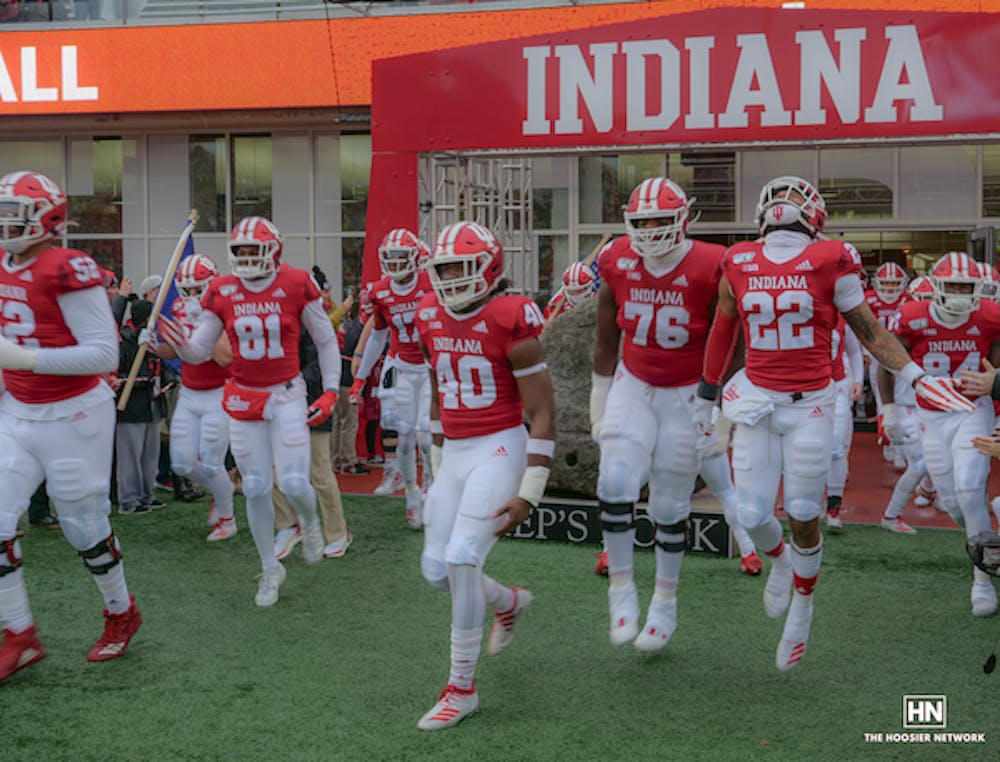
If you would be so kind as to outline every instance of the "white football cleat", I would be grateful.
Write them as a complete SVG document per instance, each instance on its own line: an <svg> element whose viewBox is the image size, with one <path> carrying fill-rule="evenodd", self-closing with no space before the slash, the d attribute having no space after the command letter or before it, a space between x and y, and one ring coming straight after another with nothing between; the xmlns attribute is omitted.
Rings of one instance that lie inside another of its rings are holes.
<svg viewBox="0 0 1000 762"><path fill-rule="evenodd" d="M828 529L834 533L838 533L842 531L844 527L842 519L840 517L839 512L835 513L830 513L828 512L826 516L826 521Z"/></svg>
<svg viewBox="0 0 1000 762"><path fill-rule="evenodd" d="M769 618L778 618L785 612L788 607L791 596L793 584L793 573L790 547L786 544L779 559L772 559L771 567L763 594L764 609Z"/></svg>
<svg viewBox="0 0 1000 762"><path fill-rule="evenodd" d="M971 593L972 612L974 616L981 617L991 616L996 613L998 604L996 592L991 582L987 579L976 579L973 583Z"/></svg>
<svg viewBox="0 0 1000 762"><path fill-rule="evenodd" d="M305 528L302 535L303 558L307 565L313 565L319 562L324 556L325 543L319 520L317 519L313 524Z"/></svg>
<svg viewBox="0 0 1000 762"><path fill-rule="evenodd" d="M463 691L450 683L442 692L436 704L418 720L418 729L430 731L452 727L468 716L475 713L479 707L478 695L474 682L471 690Z"/></svg>
<svg viewBox="0 0 1000 762"><path fill-rule="evenodd" d="M907 535L913 535L917 533L916 530L905 522L899 517L892 518L883 516L880 524L881 528L888 530L895 533Z"/></svg>
<svg viewBox="0 0 1000 762"><path fill-rule="evenodd" d="M813 608L812 595L803 595L796 593L793 598L789 607L788 613L776 654L776 666L781 671L788 671L797 665L804 655L809 635Z"/></svg>
<svg viewBox="0 0 1000 762"><path fill-rule="evenodd" d="M383 478L377 487L373 490L373 494L383 496L391 495L404 487L404 479L397 467L384 469Z"/></svg>
<svg viewBox="0 0 1000 762"><path fill-rule="evenodd" d="M332 541L325 546L324 551L324 556L328 558L339 558L345 555L352 542L352 537L350 533L345 530L345 534L340 539Z"/></svg>
<svg viewBox="0 0 1000 762"><path fill-rule="evenodd" d="M286 578L286 571L280 563L276 567L263 570L260 576L260 581L258 591L255 598L256 605L262 607L272 606L279 600L279 589Z"/></svg>
<svg viewBox="0 0 1000 762"><path fill-rule="evenodd" d="M487 644L487 654L496 656L503 652L514 639L514 626L520 615L533 603L533 595L527 589L512 587L514 595L514 604L510 610L502 612L494 610L494 622L489 632Z"/></svg>
<svg viewBox="0 0 1000 762"><path fill-rule="evenodd" d="M294 526L279 530L275 536L274 545L274 550L276 559L281 560L288 556L294 548L302 539L302 531L299 525Z"/></svg>
<svg viewBox="0 0 1000 762"><path fill-rule="evenodd" d="M634 581L625 586L619 586L611 585L608 589L610 618L610 640L613 645L623 645L633 642L638 634L639 605L636 586Z"/></svg>
<svg viewBox="0 0 1000 762"><path fill-rule="evenodd" d="M637 650L648 652L656 652L663 649L668 643L676 628L677 620L677 597L667 599L654 595L648 610L646 625L633 642Z"/></svg>
<svg viewBox="0 0 1000 762"><path fill-rule="evenodd" d="M225 540L231 538L237 534L237 526L235 516L232 517L219 519L210 533L207 537L207 541L214 542Z"/></svg>

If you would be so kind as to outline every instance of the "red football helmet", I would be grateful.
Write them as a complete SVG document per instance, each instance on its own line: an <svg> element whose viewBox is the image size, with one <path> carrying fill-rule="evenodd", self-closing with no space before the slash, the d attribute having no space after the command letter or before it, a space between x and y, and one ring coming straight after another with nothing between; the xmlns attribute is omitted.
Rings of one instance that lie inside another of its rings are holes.
<svg viewBox="0 0 1000 762"><path fill-rule="evenodd" d="M946 316L957 318L964 318L978 308L983 277L980 265L964 252L950 252L941 257L930 271L929 276L933 289L933 302L938 311Z"/></svg>
<svg viewBox="0 0 1000 762"><path fill-rule="evenodd" d="M199 296L211 280L220 274L219 269L213 260L203 254L194 254L182 260L178 266L175 278L176 286L183 296Z"/></svg>
<svg viewBox="0 0 1000 762"><path fill-rule="evenodd" d="M367 284L360 289L358 294L359 314L359 318L362 322L366 322L373 315L373 308L371 302L371 292L370 290L371 284Z"/></svg>
<svg viewBox="0 0 1000 762"><path fill-rule="evenodd" d="M387 233L378 248L379 260L382 272L397 282L407 281L420 265L422 259L426 259L430 252L426 244L407 228L396 228Z"/></svg>
<svg viewBox="0 0 1000 762"><path fill-rule="evenodd" d="M823 230L826 214L825 202L817 190L806 180L792 176L783 176L770 181L762 188L755 213L755 221L762 236L772 228L781 228L799 224L814 238Z"/></svg>
<svg viewBox="0 0 1000 762"><path fill-rule="evenodd" d="M589 267L582 262L574 262L564 273L562 280L566 300L574 307L593 294L595 279Z"/></svg>
<svg viewBox="0 0 1000 762"><path fill-rule="evenodd" d="M906 289L908 296L912 299L919 301L924 301L932 298L934 290L929 277L921 275L910 282Z"/></svg>
<svg viewBox="0 0 1000 762"><path fill-rule="evenodd" d="M282 248L281 234L273 223L262 217L254 216L243 219L234 226L229 239L229 260L232 273L240 278L255 279L263 277L277 270L280 263ZM257 253L237 252L244 247L253 247Z"/></svg>
<svg viewBox="0 0 1000 762"><path fill-rule="evenodd" d="M981 295L996 302L1000 302L1000 272L994 267L986 263L979 263L983 276L983 280L981 284Z"/></svg>
<svg viewBox="0 0 1000 762"><path fill-rule="evenodd" d="M475 222L464 221L447 226L438 236L430 262L428 272L432 285L439 300L444 306L456 310L463 310L494 290L501 280L504 270L504 258L501 244L490 230ZM455 264L461 265L461 274L453 274Z"/></svg>
<svg viewBox="0 0 1000 762"><path fill-rule="evenodd" d="M61 235L66 223L68 211L67 198L58 184L42 174L24 171L6 174L0 181L0 246L13 254L20 254L36 243Z"/></svg>
<svg viewBox="0 0 1000 762"><path fill-rule="evenodd" d="M908 282L908 277L904 269L897 263L889 261L884 263L876 270L871 282L876 293L883 302L892 304L903 294Z"/></svg>
<svg viewBox="0 0 1000 762"><path fill-rule="evenodd" d="M657 259L665 256L684 241L689 220L691 203L682 188L672 181L662 176L643 180L631 193L624 214L625 227L633 249L640 257ZM637 221L650 220L665 220L666 224L655 227L636 226Z"/></svg>

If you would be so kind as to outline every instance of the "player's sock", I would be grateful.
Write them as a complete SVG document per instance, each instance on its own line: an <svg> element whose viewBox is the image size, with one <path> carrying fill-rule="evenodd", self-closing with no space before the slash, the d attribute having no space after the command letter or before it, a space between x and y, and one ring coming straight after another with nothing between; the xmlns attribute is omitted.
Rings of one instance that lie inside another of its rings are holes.
<svg viewBox="0 0 1000 762"><path fill-rule="evenodd" d="M196 474L196 480L208 488L213 499L218 518L226 519L234 517L233 492L233 485L226 471L221 468L214 472L204 468L199 465L200 475Z"/></svg>
<svg viewBox="0 0 1000 762"><path fill-rule="evenodd" d="M623 586L631 582L633 574L633 553L635 537L634 516L634 505L630 503L611 503L600 501L603 541L608 553L608 565L609 579L612 585Z"/></svg>
<svg viewBox="0 0 1000 762"><path fill-rule="evenodd" d="M122 614L130 608L130 598L124 572L123 563L119 562L104 574L94 574L93 578L102 595L105 602L105 607L110 614L115 615Z"/></svg>
<svg viewBox="0 0 1000 762"><path fill-rule="evenodd" d="M275 557L274 544L274 508L270 493L262 496L246 497L247 520L261 561L262 569L274 568L280 564Z"/></svg>
<svg viewBox="0 0 1000 762"><path fill-rule="evenodd" d="M397 454L397 464L402 475L406 485L415 484L417 480L416 453L416 432L404 433L400 432L399 437L399 442Z"/></svg>
<svg viewBox="0 0 1000 762"><path fill-rule="evenodd" d="M20 544L16 539L0 543L0 550L5 550L4 545L8 546L0 562L0 625L17 633L26 630L33 622L28 600L27 590L23 578L23 571L20 567L21 555ZM17 560L15 564L10 563L12 558Z"/></svg>
<svg viewBox="0 0 1000 762"><path fill-rule="evenodd" d="M498 611L507 611L513 608L515 604L515 594L513 589L498 582L494 579L484 574L482 576L485 600L489 606Z"/></svg>
<svg viewBox="0 0 1000 762"><path fill-rule="evenodd" d="M449 683L463 690L471 690L481 645L486 605L482 571L477 566L448 564L448 576L452 599L451 653L451 669Z"/></svg>
<svg viewBox="0 0 1000 762"><path fill-rule="evenodd" d="M822 558L822 535L820 541L816 546L809 548L801 548L793 542L789 543L791 551L791 561L794 574L794 591L801 595L811 595L813 591L818 575Z"/></svg>
<svg viewBox="0 0 1000 762"><path fill-rule="evenodd" d="M678 584L680 570L686 545L685 520L670 525L656 524L655 538L654 542L656 567L655 586L656 595L668 599L674 597Z"/></svg>
<svg viewBox="0 0 1000 762"><path fill-rule="evenodd" d="M748 528L747 531L758 549L770 556L774 558L774 552L778 550L783 541L783 531L780 523L772 514L764 523L756 527Z"/></svg>

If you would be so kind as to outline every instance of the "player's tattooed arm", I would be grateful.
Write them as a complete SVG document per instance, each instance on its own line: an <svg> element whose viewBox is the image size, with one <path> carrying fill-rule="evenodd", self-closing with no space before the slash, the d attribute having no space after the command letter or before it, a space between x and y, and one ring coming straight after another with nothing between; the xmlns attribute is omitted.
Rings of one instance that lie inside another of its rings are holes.
<svg viewBox="0 0 1000 762"><path fill-rule="evenodd" d="M899 339L878 323L867 303L863 302L856 307L843 313L846 320L863 346L877 359L882 366L891 371L898 371L912 361L909 354Z"/></svg>
<svg viewBox="0 0 1000 762"><path fill-rule="evenodd" d="M605 282L601 284L598 295L596 339L593 357L593 373L602 376L612 376L617 364L620 339L620 330L617 324L617 306L612 292Z"/></svg>

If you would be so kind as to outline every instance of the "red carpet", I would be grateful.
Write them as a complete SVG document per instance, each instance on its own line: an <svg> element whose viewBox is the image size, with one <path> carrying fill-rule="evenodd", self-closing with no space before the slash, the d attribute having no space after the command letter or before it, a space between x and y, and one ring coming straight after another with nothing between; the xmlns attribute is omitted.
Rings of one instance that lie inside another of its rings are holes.
<svg viewBox="0 0 1000 762"><path fill-rule="evenodd" d="M880 448L875 443L875 433L859 432L854 435L850 461L850 472L841 514L845 523L861 523L874 524L879 522L899 473L883 459ZM929 506L922 508L915 506L911 499L903 513L903 520L915 527L936 527L955 528L954 522L945 514ZM381 480L382 472L381 467L371 467L371 474L358 476L338 475L341 491L347 494L370 494ZM1000 472L995 468L991 475L988 493L991 497L1000 494Z"/></svg>

